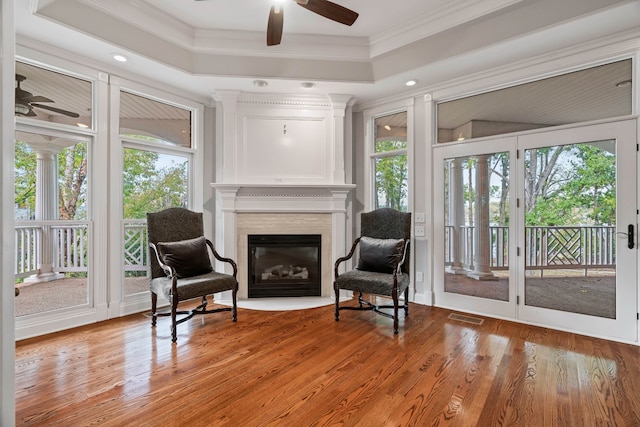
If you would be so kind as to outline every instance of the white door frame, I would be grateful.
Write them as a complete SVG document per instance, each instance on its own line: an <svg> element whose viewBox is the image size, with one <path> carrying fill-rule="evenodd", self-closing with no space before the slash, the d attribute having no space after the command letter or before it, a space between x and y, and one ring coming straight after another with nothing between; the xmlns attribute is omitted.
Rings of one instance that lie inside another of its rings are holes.
<svg viewBox="0 0 640 427"><path fill-rule="evenodd" d="M635 120L622 121L580 126L567 129L542 131L534 134L521 135L518 139L518 148L521 154L518 167L520 171L524 171L524 150L534 148L609 140L616 140L616 168L618 176L616 188L617 195L616 222L618 229L616 251L616 319L611 319L537 307L526 305L524 298L525 292L524 219L524 188L520 185L518 189L518 197L521 201L518 216L522 224L518 231L518 241L522 256L518 257L518 293L521 297L517 316L520 321L588 335L631 342L637 340L637 244L637 185L636 168L637 144ZM627 224L633 224L636 231L636 246L632 249L628 248L626 238Z"/></svg>
<svg viewBox="0 0 640 427"><path fill-rule="evenodd" d="M444 251L445 239L444 230L445 226L444 219L444 182L443 165L444 159L509 152L510 174L511 179L516 176L516 138L512 136L505 136L471 142L450 144L439 146L434 149L434 194L435 206L433 214L434 222L434 305L447 308L473 313L483 314L490 313L494 317L512 319L516 318L516 272L514 267L509 269L508 301L468 296L444 291ZM515 186L509 185L509 218L517 218L515 207ZM510 237L508 261L510 266L516 266L517 262L515 255L515 243L513 237ZM516 235L516 221L510 221L508 236Z"/></svg>
<svg viewBox="0 0 640 427"><path fill-rule="evenodd" d="M444 206L444 186L443 163L445 159L509 151L510 169L509 207L511 220L509 227L509 301L499 301L444 292L444 208L433 209L434 233L434 306L512 320L575 333L626 342L638 342L638 336L638 227L637 142L638 123L634 117L630 119L604 120L588 124L573 125L523 132L516 135L491 137L456 143L443 144L433 148L434 185L433 190L434 206ZM616 273L616 319L609 319L528 306L524 306L524 273L525 269L524 244L524 188L521 175L524 169L523 149L612 139L617 140L617 171L626 175L617 182L617 199L619 206L617 210L617 222L620 232L626 232L627 224L634 224L636 232L636 248L628 249L626 244L618 245ZM520 150L521 158L516 159L516 150ZM518 199L522 202L517 209ZM521 254L517 256L518 246Z"/></svg>

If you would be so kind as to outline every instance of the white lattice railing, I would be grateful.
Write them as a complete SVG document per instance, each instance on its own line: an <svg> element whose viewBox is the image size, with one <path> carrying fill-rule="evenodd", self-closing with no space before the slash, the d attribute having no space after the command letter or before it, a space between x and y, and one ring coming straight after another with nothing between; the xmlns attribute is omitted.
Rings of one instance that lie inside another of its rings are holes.
<svg viewBox="0 0 640 427"><path fill-rule="evenodd" d="M148 269L147 262L147 252L148 248L147 239L147 231L146 220L138 220L132 219L130 220L125 220L123 224L124 248L124 259L125 271L145 271Z"/></svg>
<svg viewBox="0 0 640 427"><path fill-rule="evenodd" d="M615 268L615 226L566 226L554 227L532 226L525 228L525 268L532 270L577 268L578 269L605 268ZM508 268L508 226L490 226L490 238L491 268L497 270ZM464 226L459 228L462 262L465 268L473 268L474 240L474 227ZM454 226L445 226L445 262L448 266L453 263L454 246L456 243Z"/></svg>

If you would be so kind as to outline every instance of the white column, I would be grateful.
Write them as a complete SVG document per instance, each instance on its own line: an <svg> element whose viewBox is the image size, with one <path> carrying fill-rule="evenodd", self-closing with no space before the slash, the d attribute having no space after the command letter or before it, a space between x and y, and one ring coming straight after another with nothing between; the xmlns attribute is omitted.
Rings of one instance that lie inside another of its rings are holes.
<svg viewBox="0 0 640 427"><path fill-rule="evenodd" d="M477 156L476 167L475 206L474 249L474 271L468 274L468 276L478 280L499 280L493 274L490 268L490 229L489 194L490 186L488 166L489 155Z"/></svg>
<svg viewBox="0 0 640 427"><path fill-rule="evenodd" d="M451 248L452 264L447 270L449 273L458 274L463 274L467 273L463 265L463 259L464 237L462 227L464 224L464 192L462 158L456 158L450 163L449 176L449 222L452 227L452 241L453 247Z"/></svg>
<svg viewBox="0 0 640 427"><path fill-rule="evenodd" d="M60 152L60 148L48 146L46 147L35 145L32 145L36 153L36 188L35 221L45 221L58 219L58 192L56 155ZM61 274L53 272L53 246L54 244L53 233L50 225L43 226L38 247L39 250L40 262L38 266L38 273L25 279L25 282L40 282L56 280L65 276Z"/></svg>

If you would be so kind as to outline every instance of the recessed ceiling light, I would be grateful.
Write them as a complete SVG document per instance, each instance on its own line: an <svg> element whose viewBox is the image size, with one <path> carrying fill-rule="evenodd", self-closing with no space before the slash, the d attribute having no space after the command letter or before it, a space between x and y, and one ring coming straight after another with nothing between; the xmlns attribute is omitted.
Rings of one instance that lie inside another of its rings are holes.
<svg viewBox="0 0 640 427"><path fill-rule="evenodd" d="M629 79L627 80L621 81L616 84L616 87L620 88L621 87L626 87L631 85L632 81L633 80Z"/></svg>
<svg viewBox="0 0 640 427"><path fill-rule="evenodd" d="M83 123L78 122L77 125L78 127L83 128L88 128L89 126Z"/></svg>
<svg viewBox="0 0 640 427"><path fill-rule="evenodd" d="M303 82L299 85L302 87L308 89L315 87L315 83L311 82Z"/></svg>
<svg viewBox="0 0 640 427"><path fill-rule="evenodd" d="M124 55L120 54L113 54L113 59L119 62L126 62L129 60Z"/></svg>
<svg viewBox="0 0 640 427"><path fill-rule="evenodd" d="M253 82L254 86L259 87L264 87L268 86L268 82L263 80L254 80Z"/></svg>
<svg viewBox="0 0 640 427"><path fill-rule="evenodd" d="M409 80L404 84L407 86L413 86L417 84L418 82L417 80L413 79Z"/></svg>
<svg viewBox="0 0 640 427"><path fill-rule="evenodd" d="M385 130L390 131L391 129L392 128L388 125L384 125L384 129L387 129Z"/></svg>

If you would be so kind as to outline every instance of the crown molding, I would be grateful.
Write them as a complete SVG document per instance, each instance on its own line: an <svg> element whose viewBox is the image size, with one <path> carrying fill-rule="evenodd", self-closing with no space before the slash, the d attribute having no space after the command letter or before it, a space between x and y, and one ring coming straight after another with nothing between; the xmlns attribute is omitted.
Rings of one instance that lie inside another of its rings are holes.
<svg viewBox="0 0 640 427"><path fill-rule="evenodd" d="M427 14L415 17L411 22L404 23L374 36L370 37L370 59L417 41L491 13L522 1L523 0L459 0L449 2L436 8Z"/></svg>

